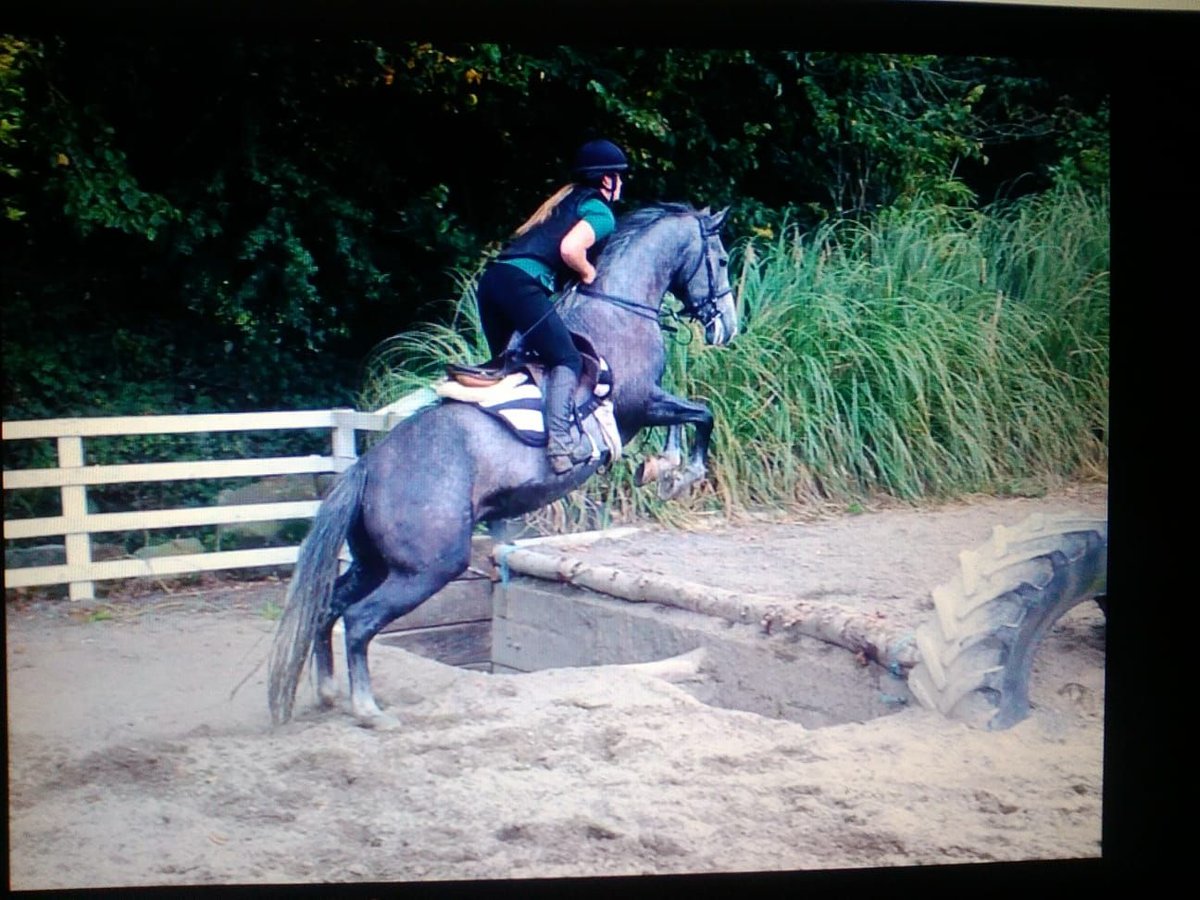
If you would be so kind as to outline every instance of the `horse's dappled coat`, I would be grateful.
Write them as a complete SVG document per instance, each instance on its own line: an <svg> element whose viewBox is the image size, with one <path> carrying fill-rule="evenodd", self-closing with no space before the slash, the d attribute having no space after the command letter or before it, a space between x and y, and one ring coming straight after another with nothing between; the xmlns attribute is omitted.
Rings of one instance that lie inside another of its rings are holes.
<svg viewBox="0 0 1200 900"><path fill-rule="evenodd" d="M302 670L311 651L317 669L319 698L331 706L339 694L333 676L332 629L339 617L344 624L352 712L363 725L386 727L397 725L374 701L367 664L367 645L383 627L414 609L468 567L471 535L476 522L522 515L567 494L596 472L603 460L593 459L560 476L552 472L542 449L526 444L492 416L464 403L445 403L424 409L403 421L351 466L322 505L301 550L269 661L269 702L274 721L290 719ZM635 212L624 219L597 262L597 276L586 297L576 290L563 299L563 319L569 328L587 337L612 369L612 409L622 444L646 427L669 426L673 440L680 425L695 425L692 453L676 486L681 491L704 477L714 418L705 405L673 396L660 387L667 356L657 317L668 289L694 318L704 312L706 341L725 344L737 331L737 316L728 279L727 255L718 235L726 214L666 203ZM335 580L340 546L348 541L354 558L350 569Z"/></svg>

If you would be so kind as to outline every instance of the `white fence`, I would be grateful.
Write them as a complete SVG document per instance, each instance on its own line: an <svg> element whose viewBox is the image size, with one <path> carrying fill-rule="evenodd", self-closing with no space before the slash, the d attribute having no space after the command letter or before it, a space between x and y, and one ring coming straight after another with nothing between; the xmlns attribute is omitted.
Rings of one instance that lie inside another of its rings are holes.
<svg viewBox="0 0 1200 900"><path fill-rule="evenodd" d="M95 581L290 564L296 561L298 546L277 547L136 559L93 561L90 536L97 533L312 518L320 503L314 500L97 514L88 513L87 490L91 486L123 483L342 472L356 459L356 431L387 431L400 420L431 401L431 391L418 391L372 414L346 409L308 411L39 420L3 422L3 440L56 439L58 452L57 467L3 471L3 490L58 488L61 492L61 516L4 520L4 540L64 536L65 564L4 569L5 588L68 584L70 599L92 599ZM86 465L83 442L87 438L136 435L310 429L331 430L331 455L178 462L147 462L119 465Z"/></svg>

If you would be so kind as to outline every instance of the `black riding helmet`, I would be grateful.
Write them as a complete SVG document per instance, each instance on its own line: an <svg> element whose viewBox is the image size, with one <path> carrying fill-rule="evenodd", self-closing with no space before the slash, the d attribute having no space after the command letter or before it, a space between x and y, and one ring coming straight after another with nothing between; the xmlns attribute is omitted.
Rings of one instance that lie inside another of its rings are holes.
<svg viewBox="0 0 1200 900"><path fill-rule="evenodd" d="M605 139L596 139L583 144L576 153L572 165L571 172L575 180L586 183L598 181L605 175L612 173L623 173L629 169L628 158L622 149L614 143Z"/></svg>

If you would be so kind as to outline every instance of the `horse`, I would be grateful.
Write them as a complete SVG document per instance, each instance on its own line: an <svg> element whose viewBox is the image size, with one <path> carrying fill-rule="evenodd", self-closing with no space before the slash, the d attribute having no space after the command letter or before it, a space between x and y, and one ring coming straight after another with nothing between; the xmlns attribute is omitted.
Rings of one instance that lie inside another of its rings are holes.
<svg viewBox="0 0 1200 900"><path fill-rule="evenodd" d="M269 708L275 725L291 720L300 676L311 651L320 705L333 708L339 695L333 665L332 631L339 617L343 621L352 715L363 727L394 728L399 722L379 707L370 686L368 643L387 625L417 607L468 568L474 526L522 515L560 498L587 481L607 459L607 454L557 476L548 465L544 448L523 444L500 422L467 403L443 402L404 419L346 470L323 501L300 551L269 657ZM667 356L659 318L667 290L682 301L685 314L702 323L707 344L726 345L738 332L738 319L728 273L728 256L719 236L729 208L714 213L684 204L662 202L624 215L598 258L594 282L567 289L559 299L566 327L587 337L611 368L613 411L623 446L646 427L668 426L668 448L677 448L680 427L694 425L694 442L685 472L674 488L704 478L714 416L705 405L674 396L660 386ZM347 541L353 557L349 569L338 577L339 550Z"/></svg>

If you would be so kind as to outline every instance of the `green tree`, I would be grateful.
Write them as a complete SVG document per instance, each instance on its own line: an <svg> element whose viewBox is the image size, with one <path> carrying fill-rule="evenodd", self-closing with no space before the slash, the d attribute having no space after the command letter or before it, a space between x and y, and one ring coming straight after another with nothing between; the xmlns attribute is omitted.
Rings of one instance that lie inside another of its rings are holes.
<svg viewBox="0 0 1200 900"><path fill-rule="evenodd" d="M0 201L3 205L3 218L13 223L24 217L25 211L20 208L14 195L14 181L21 176L21 170L15 160L24 113L25 97L20 75L29 49L28 43L12 36L0 35L0 175L4 180L4 186Z"/></svg>
<svg viewBox="0 0 1200 900"><path fill-rule="evenodd" d="M1033 187L1063 178L1101 182L1107 174L1106 109L1076 65L890 54L832 54L771 50L538 46L343 38L261 40L205 34L190 38L7 37L0 46L4 249L9 286L4 312L9 333L22 334L22 350L6 365L5 414L81 413L282 407L351 401L361 360L375 342L439 312L438 301L456 294L458 273L471 270L566 176L565 161L581 139L603 133L626 145L634 163L628 205L663 199L732 206L730 238L777 233L783 221L810 223L928 197L952 205L992 194L1004 180L1034 170Z"/></svg>

